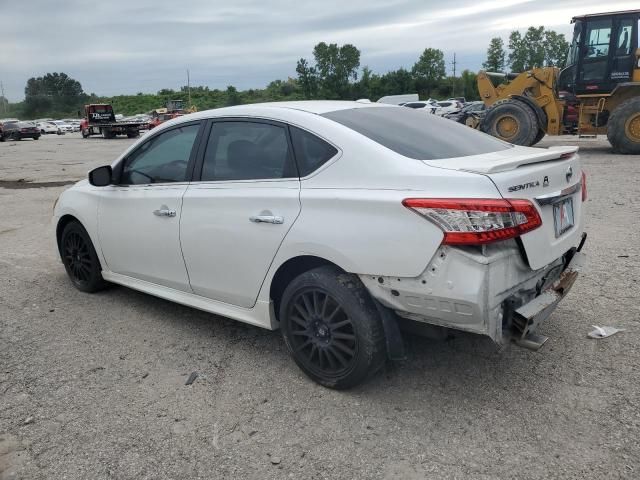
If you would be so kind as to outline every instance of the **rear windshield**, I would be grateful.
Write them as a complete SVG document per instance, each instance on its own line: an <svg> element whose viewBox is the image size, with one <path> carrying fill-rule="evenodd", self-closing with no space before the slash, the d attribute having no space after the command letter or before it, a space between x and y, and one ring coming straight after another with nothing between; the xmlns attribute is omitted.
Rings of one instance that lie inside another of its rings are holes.
<svg viewBox="0 0 640 480"><path fill-rule="evenodd" d="M399 107L369 107L340 110L326 113L322 115L351 129L390 149L397 153L410 158L422 160L432 160L468 156L504 150L513 147L507 143L456 122L409 108Z"/></svg>

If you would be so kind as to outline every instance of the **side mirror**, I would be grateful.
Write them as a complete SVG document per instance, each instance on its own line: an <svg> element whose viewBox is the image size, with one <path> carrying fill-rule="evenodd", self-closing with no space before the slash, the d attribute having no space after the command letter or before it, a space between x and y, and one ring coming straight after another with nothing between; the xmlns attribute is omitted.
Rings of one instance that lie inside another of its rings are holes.
<svg viewBox="0 0 640 480"><path fill-rule="evenodd" d="M90 184L94 186L99 187L107 186L112 184L112 178L113 174L111 166L108 165L95 168L88 173L88 180Z"/></svg>

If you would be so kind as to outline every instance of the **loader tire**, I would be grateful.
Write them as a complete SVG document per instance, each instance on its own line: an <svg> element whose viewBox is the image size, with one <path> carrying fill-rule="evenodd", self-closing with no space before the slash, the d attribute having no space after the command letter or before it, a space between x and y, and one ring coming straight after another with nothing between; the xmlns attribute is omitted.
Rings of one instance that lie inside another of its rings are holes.
<svg viewBox="0 0 640 480"><path fill-rule="evenodd" d="M534 142L538 134L541 129L534 111L530 107L520 100L508 98L498 101L488 108L483 118L481 126L482 131L507 142L517 145L526 146L531 146Z"/></svg>
<svg viewBox="0 0 640 480"><path fill-rule="evenodd" d="M640 96L626 100L613 110L608 121L607 137L615 152L623 154L640 154Z"/></svg>
<svg viewBox="0 0 640 480"><path fill-rule="evenodd" d="M544 137L545 137L546 133L543 129L539 129L539 130L533 142L530 146L533 146L540 142Z"/></svg>

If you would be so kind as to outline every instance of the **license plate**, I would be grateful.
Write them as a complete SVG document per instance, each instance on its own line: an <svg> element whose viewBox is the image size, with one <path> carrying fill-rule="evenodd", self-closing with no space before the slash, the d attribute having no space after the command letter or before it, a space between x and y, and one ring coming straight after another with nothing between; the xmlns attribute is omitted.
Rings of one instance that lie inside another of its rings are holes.
<svg viewBox="0 0 640 480"><path fill-rule="evenodd" d="M573 198L566 198L554 204L553 205L554 225L556 238L560 236L574 226L574 219Z"/></svg>

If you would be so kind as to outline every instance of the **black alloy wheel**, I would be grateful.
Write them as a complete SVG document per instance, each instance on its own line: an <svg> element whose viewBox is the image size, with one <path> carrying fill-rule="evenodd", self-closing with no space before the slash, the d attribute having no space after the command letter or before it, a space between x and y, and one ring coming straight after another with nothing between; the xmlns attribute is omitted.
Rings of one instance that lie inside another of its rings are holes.
<svg viewBox="0 0 640 480"><path fill-rule="evenodd" d="M61 236L59 247L62 260L68 275L75 287L84 292L94 292L104 288L105 282L102 277L100 263L91 241L85 229L77 222L72 222L66 225Z"/></svg>
<svg viewBox="0 0 640 480"><path fill-rule="evenodd" d="M285 343L295 362L313 380L326 387L340 389L353 387L378 371L383 365L386 358L384 332L380 315L373 300L358 277L344 272L333 266L323 266L303 273L291 281L282 295L279 318Z"/></svg>
<svg viewBox="0 0 640 480"><path fill-rule="evenodd" d="M309 288L299 292L293 301L288 312L291 323L289 333L293 349L308 369L323 375L342 376L351 369L358 350L358 345L353 323L340 304L325 291L320 288Z"/></svg>

